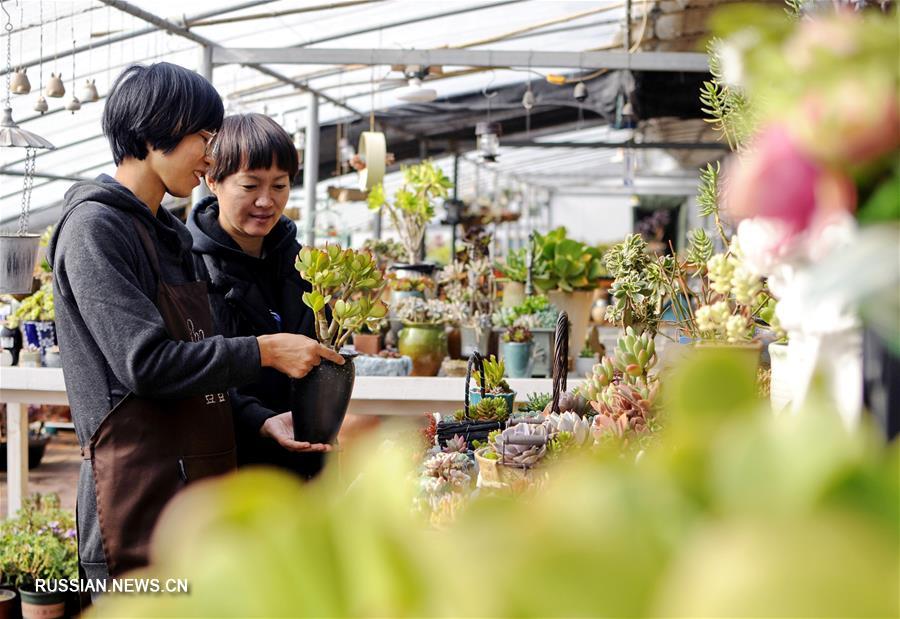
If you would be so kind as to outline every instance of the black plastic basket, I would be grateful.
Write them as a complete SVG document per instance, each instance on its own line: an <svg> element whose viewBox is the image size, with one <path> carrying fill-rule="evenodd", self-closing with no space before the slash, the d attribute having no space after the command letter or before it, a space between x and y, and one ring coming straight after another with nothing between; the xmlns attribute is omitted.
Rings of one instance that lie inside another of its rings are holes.
<svg viewBox="0 0 900 619"><path fill-rule="evenodd" d="M480 421L469 418L470 399L469 395L473 365L483 378L484 374L483 358L476 349L469 357L465 381L464 412L465 417L461 420L443 420L437 424L436 436L439 445L443 446L456 435L462 436L466 441L469 448L473 448L472 441L485 441L490 433L505 428L505 422L499 421ZM483 379L481 385L481 395L483 399L486 395Z"/></svg>

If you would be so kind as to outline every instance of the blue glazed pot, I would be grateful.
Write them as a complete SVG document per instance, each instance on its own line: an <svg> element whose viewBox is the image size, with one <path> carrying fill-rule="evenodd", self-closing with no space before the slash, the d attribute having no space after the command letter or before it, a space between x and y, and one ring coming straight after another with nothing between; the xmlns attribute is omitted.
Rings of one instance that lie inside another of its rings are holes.
<svg viewBox="0 0 900 619"><path fill-rule="evenodd" d="M502 342L503 357L507 373L509 378L531 378L533 367L533 352L534 346L533 342Z"/></svg>
<svg viewBox="0 0 900 619"><path fill-rule="evenodd" d="M509 392L511 393L497 394L486 393L484 397L486 399L497 398L501 398L505 400L509 414L512 414L514 410L514 405L516 392ZM469 393L470 406L474 406L483 399L479 388L475 387Z"/></svg>

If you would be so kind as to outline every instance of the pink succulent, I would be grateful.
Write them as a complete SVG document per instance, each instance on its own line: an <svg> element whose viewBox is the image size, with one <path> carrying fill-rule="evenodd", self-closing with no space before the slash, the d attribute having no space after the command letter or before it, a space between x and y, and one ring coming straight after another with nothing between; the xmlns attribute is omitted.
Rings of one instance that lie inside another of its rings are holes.
<svg viewBox="0 0 900 619"><path fill-rule="evenodd" d="M729 215L739 220L752 217L762 217L781 221L789 235L794 235L808 228L818 213L835 210L852 210L855 206L855 190L848 177L819 165L800 148L785 126L771 125L758 134L748 150L739 158L733 158L728 164L723 175L723 194L725 209Z"/></svg>

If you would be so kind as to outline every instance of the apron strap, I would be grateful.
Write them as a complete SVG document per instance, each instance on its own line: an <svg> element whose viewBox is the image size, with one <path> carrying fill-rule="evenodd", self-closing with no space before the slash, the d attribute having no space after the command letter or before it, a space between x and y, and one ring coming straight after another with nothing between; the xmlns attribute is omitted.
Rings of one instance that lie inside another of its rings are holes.
<svg viewBox="0 0 900 619"><path fill-rule="evenodd" d="M147 254L152 268L157 278L161 281L161 270L156 246L150 236L149 232L136 216L132 216L133 222L136 229Z"/></svg>

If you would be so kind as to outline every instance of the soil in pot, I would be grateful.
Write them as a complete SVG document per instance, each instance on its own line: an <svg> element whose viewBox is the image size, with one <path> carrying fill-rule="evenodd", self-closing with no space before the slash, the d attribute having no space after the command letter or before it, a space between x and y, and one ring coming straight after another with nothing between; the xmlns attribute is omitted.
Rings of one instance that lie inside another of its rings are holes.
<svg viewBox="0 0 900 619"><path fill-rule="evenodd" d="M352 360L357 354L341 353L345 360L345 364L341 366L330 361L324 360L302 379L291 379L291 401L295 440L313 443L332 443L339 431L348 407L355 380L355 366Z"/></svg>

